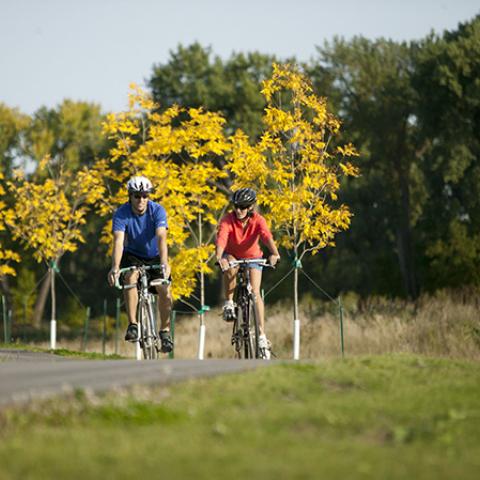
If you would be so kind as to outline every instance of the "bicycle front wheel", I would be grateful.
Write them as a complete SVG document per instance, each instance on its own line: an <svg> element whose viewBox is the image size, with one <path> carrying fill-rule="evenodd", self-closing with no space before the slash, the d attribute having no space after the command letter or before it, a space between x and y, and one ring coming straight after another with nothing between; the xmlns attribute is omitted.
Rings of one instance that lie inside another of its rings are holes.
<svg viewBox="0 0 480 480"><path fill-rule="evenodd" d="M242 359L243 339L243 332L241 326L241 320L238 315L234 321L233 326L231 342L234 348L235 352L235 358Z"/></svg>
<svg viewBox="0 0 480 480"><path fill-rule="evenodd" d="M244 359L251 359L255 358L254 341L254 331L252 331L253 319L251 315L252 310L251 306L252 304L251 299L248 295L244 304L243 313L243 322L242 326L243 334L243 343Z"/></svg>
<svg viewBox="0 0 480 480"><path fill-rule="evenodd" d="M249 308L250 312L249 319L249 334L251 350L251 358L260 358L259 339L260 332L259 331L259 317L254 295L250 295Z"/></svg>
<svg viewBox="0 0 480 480"><path fill-rule="evenodd" d="M151 317L152 313L147 302L143 301L139 304L138 314L140 318L138 323L140 326L140 342L144 358L145 359L156 359L158 355L155 343L155 336L154 323Z"/></svg>

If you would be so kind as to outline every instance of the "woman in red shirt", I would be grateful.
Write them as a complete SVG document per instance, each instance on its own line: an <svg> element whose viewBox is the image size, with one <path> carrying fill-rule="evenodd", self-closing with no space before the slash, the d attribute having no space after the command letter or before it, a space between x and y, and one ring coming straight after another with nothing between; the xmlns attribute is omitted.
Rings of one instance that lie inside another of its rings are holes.
<svg viewBox="0 0 480 480"><path fill-rule="evenodd" d="M230 269L228 261L238 259L261 259L263 255L259 245L260 240L268 249L270 253L268 260L273 267L280 258L279 254L271 233L264 218L253 209L256 202L256 192L250 188L243 188L235 192L232 198L234 210L222 218L218 228L216 244L216 258L223 272L225 292L225 304L223 308L223 319L232 322L235 318L235 306L233 300L234 291L236 283L236 276L238 268ZM265 358L270 358L270 343L266 338L264 326L264 305L260 292L262 273L262 265L255 265L250 268L250 279L256 302L257 309L259 316L259 348L265 352Z"/></svg>

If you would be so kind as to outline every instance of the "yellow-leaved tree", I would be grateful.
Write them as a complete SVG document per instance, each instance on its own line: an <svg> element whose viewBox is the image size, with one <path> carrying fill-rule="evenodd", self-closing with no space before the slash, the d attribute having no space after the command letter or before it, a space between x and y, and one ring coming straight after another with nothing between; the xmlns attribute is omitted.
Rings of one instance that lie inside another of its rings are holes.
<svg viewBox="0 0 480 480"><path fill-rule="evenodd" d="M20 262L20 256L13 251L3 246L0 238L0 276L5 275L15 275L15 269L11 265L12 262ZM7 208L6 203L1 199L5 194L5 190L2 183L0 183L0 233L6 231L5 222L5 218L8 218L11 213ZM0 171L0 182L4 179L3 175Z"/></svg>
<svg viewBox="0 0 480 480"><path fill-rule="evenodd" d="M200 303L204 305L204 275L211 271L207 263L214 250L208 235L216 224L219 215L226 203L225 197L214 185L227 175L215 166L214 159L228 150L229 145L223 133L224 120L220 115L193 108L182 108L176 105L162 111L146 92L132 83L129 95L129 111L108 115L104 125L104 134L114 143L108 159L98 162L97 166L110 190L110 195L105 197L98 205L100 215L110 218L103 231L102 241L111 245L111 218L115 209L128 200L126 184L130 176L143 175L151 180L155 188L151 198L163 205L167 212L169 229L168 240L173 278L172 292L175 299L188 297L194 292L199 277L202 285Z"/></svg>
<svg viewBox="0 0 480 480"><path fill-rule="evenodd" d="M232 149L228 166L234 177L234 188L254 186L258 189L258 203L265 208L267 220L278 238L279 244L292 252L296 268L300 266L302 258L308 253L314 254L324 247L334 246L335 235L349 227L352 213L346 205L337 203L341 176L358 176L358 169L349 162L347 158L358 155L353 145L335 145L341 122L327 108L326 99L317 96L307 78L295 66L275 64L272 77L264 81L262 93L267 101L263 120L265 128L260 140L253 145L242 131L238 131L231 137ZM298 300L298 268L294 269L294 321L299 329ZM294 344L294 356L298 357L298 351L299 346Z"/></svg>
<svg viewBox="0 0 480 480"><path fill-rule="evenodd" d="M74 252L84 240L81 229L90 206L103 196L104 190L103 183L98 171L83 167L75 171L64 168L60 158L53 162L47 155L40 163L34 176L28 180L22 170L17 170L13 180L7 183L8 189L15 202L15 208L8 211L5 220L14 238L33 251L33 257L39 262L44 262L48 270L52 306L51 321L51 348L55 348L56 328L55 276L60 259L67 252Z"/></svg>

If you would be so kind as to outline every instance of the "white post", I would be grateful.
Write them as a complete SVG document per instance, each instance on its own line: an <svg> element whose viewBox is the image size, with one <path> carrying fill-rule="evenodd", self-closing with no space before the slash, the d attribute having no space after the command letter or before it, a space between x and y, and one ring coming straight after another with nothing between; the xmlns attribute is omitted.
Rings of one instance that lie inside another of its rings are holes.
<svg viewBox="0 0 480 480"><path fill-rule="evenodd" d="M138 341L135 342L136 356L136 360L142 360L142 350L140 346L140 342Z"/></svg>
<svg viewBox="0 0 480 480"><path fill-rule="evenodd" d="M294 342L293 348L294 352L293 353L293 359L295 360L299 360L300 354L300 320L298 319L294 319L294 327L293 344Z"/></svg>
<svg viewBox="0 0 480 480"><path fill-rule="evenodd" d="M50 348L51 350L55 350L56 348L56 321L55 319L51 319L50 326Z"/></svg>
<svg viewBox="0 0 480 480"><path fill-rule="evenodd" d="M204 357L205 337L205 335L206 327L204 323L200 325L199 338L198 359L203 361Z"/></svg>
<svg viewBox="0 0 480 480"><path fill-rule="evenodd" d="M51 291L51 311L50 334L50 348L55 351L56 345L56 304L55 281L55 272L56 264L53 260L50 270L50 277L51 285L50 283Z"/></svg>

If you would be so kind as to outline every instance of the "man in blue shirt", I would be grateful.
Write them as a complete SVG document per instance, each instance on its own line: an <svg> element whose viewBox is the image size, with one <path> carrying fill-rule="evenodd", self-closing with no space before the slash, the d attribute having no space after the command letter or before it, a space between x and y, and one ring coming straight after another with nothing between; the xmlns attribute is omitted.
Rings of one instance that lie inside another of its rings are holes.
<svg viewBox="0 0 480 480"><path fill-rule="evenodd" d="M122 205L114 213L112 226L113 236L112 267L108 275L109 284L113 286L121 268L137 265L164 265L165 278L170 278L170 268L168 260L167 237L167 217L164 207L148 199L153 190L152 182L144 176L135 176L128 181L127 185L129 196L129 202ZM170 286L164 285L155 286L158 294L158 306L161 323L160 335L162 352L166 353L172 351L173 345L170 333L170 317L172 302ZM138 301L138 293L136 287L124 291L126 307L129 323L125 337L126 341L135 341L138 337L138 329L136 321L136 312ZM125 283L134 285L138 280L138 272L133 271L126 276ZM161 277L163 273L154 269L149 272L152 279Z"/></svg>

